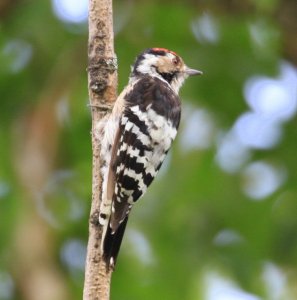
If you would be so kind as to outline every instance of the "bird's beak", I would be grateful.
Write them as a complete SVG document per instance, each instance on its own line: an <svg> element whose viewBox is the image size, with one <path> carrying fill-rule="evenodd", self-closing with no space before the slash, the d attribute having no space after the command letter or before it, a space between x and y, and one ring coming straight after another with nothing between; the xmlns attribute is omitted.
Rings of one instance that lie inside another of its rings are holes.
<svg viewBox="0 0 297 300"><path fill-rule="evenodd" d="M204 73L201 71L197 70L186 67L185 72L186 74L190 76L197 75L201 75Z"/></svg>

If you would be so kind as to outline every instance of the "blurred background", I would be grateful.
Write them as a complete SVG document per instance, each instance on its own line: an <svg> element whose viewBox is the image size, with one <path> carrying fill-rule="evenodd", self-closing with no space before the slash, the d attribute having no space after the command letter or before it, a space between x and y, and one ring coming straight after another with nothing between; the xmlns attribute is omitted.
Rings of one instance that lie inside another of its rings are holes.
<svg viewBox="0 0 297 300"><path fill-rule="evenodd" d="M203 77L190 78L182 89L183 113L180 131L173 148L156 181L133 211L113 278L111 295L113 300L159 299L186 300L297 300L297 140L296 136L297 84L297 0L224 0L200 1L114 0L115 46L119 64L119 91L127 83L131 65L142 50L149 47L166 47L180 54L189 66L204 71ZM91 148L90 133L91 125L87 86L87 0L0 0L0 88L1 92L0 127L0 300L56 300L81 299L82 295L91 193Z"/></svg>

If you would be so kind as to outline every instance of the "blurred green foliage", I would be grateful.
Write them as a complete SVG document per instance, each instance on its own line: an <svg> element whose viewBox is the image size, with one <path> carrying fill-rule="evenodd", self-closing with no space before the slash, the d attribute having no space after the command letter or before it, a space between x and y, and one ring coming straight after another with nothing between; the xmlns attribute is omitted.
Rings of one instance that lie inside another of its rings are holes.
<svg viewBox="0 0 297 300"><path fill-rule="evenodd" d="M245 158L234 156L225 168L218 153L241 115L251 110L244 93L248 79L261 76L273 80L278 80L285 60L291 71L297 56L290 55L294 46L287 37L297 28L295 24L282 23L291 1L272 0L260 1L156 1L114 1L115 43L119 64L119 91L127 83L131 63L143 49L156 46L172 49L181 55L189 66L202 70L205 76L189 79L181 91L184 109L180 133L158 179L133 211L112 283L112 299L192 299L219 300L232 292L236 297L230 299L258 299L285 300L296 299L297 261L297 201L296 118L295 114L296 94L292 96L291 115L279 124L280 136L273 144L258 148L242 140L243 145L233 144L235 155L244 147ZM85 248L88 236L88 219L91 197L91 152L90 131L91 125L87 87L87 23L73 23L64 21L55 15L51 1L6 1L0 8L0 80L1 98L0 123L0 299L35 299L28 287L38 284L34 280L40 276L58 278L60 282L50 281L46 284L48 294L57 289L60 299L82 299ZM274 169L276 174L262 173L252 164L259 162ZM271 190L258 196L262 189L268 185ZM289 87L296 91L296 81L292 80ZM249 167L254 171L255 179L248 175ZM233 170L227 166L233 163L239 163ZM276 179L268 184L265 176ZM190 117L195 121L193 126L188 125ZM190 138L184 137L190 129Z"/></svg>

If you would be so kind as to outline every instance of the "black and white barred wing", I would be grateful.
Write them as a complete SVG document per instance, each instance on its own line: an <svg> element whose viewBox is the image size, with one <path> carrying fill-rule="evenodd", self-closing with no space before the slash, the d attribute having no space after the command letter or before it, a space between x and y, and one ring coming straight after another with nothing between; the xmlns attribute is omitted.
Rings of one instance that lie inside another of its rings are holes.
<svg viewBox="0 0 297 300"><path fill-rule="evenodd" d="M144 194L156 175L163 162L172 142L176 135L180 117L180 111L179 98L168 89L167 84L163 86L158 85L151 79L147 79L142 86L141 90L137 93L138 85L134 85L134 93L125 96L125 104L117 124L118 128L113 142L107 182L107 195L106 199L110 199L105 203L111 203L109 216L104 238L103 249L103 253L108 264L113 266L118 253L125 228L132 205Z"/></svg>
<svg viewBox="0 0 297 300"><path fill-rule="evenodd" d="M124 114L120 120L119 133L115 137L119 139L114 144L115 149L112 150L112 154L109 173L109 180L114 181L107 184L110 188L114 187L113 195L109 195L110 189L107 196L112 198L112 205L111 214L104 242L104 254L108 262L113 266L118 253L130 211L134 202L135 202L144 194L156 175L163 162L165 157L176 134L176 129L169 131L164 122L164 118L158 119L157 115L149 109L145 112L140 111L138 106L126 107Z"/></svg>
<svg viewBox="0 0 297 300"><path fill-rule="evenodd" d="M103 249L103 253L108 264L112 266L114 265L120 247L126 224L128 219L128 215L134 202L138 200L145 191L153 179L152 174L148 172L153 151L150 138L145 125L133 112L133 108L127 107L123 113L119 121L119 126L112 149L107 186L107 199L111 199L111 213L104 238Z"/></svg>
<svg viewBox="0 0 297 300"><path fill-rule="evenodd" d="M115 181L114 188L114 192L112 196L112 210L110 222L110 226L114 233L121 224L129 213L133 204L146 192L147 188L151 183L161 163L161 157L159 157L157 162L153 161L155 150L152 139L148 131L147 121L141 120L141 115L137 106L132 107L127 107L121 119L119 128L120 132L118 136L119 140L117 150L113 152L116 156L111 158L111 171L114 175Z"/></svg>

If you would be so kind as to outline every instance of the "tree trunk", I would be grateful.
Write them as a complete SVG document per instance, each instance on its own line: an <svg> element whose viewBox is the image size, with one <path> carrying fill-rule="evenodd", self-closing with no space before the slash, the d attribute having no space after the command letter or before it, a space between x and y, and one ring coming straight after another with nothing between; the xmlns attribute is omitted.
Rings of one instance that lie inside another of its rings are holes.
<svg viewBox="0 0 297 300"><path fill-rule="evenodd" d="M112 11L112 0L89 0L89 31L88 54L88 85L91 111L92 113L92 148L93 152L92 179L92 200L89 224L89 241L88 241L83 299L86 300L108 300L110 291L111 275L112 271L107 269L105 263L100 254L101 233L101 227L98 220L100 203L101 189L100 158L100 139L96 130L98 123L105 115L109 113L116 98L117 76L117 63L114 51Z"/></svg>

